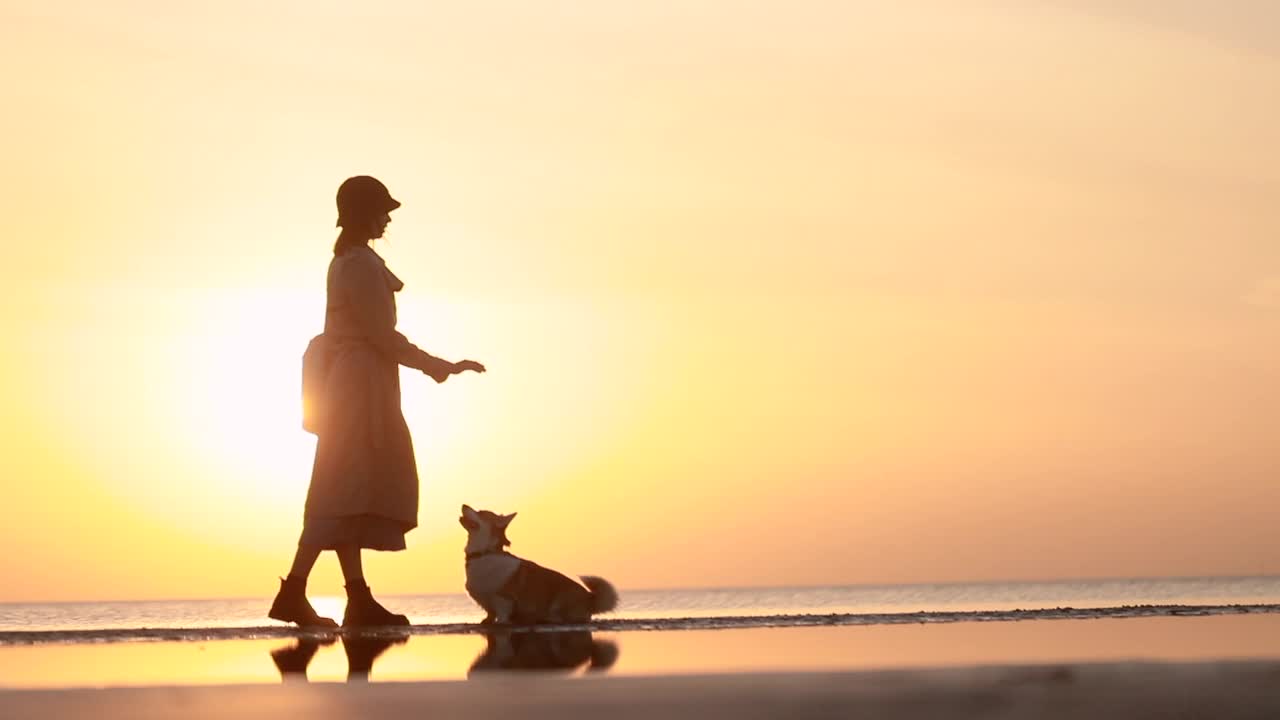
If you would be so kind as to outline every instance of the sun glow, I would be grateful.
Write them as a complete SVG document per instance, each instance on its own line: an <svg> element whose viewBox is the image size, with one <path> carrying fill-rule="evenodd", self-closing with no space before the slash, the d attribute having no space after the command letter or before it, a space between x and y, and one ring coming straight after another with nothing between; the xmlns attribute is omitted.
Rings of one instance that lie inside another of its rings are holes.
<svg viewBox="0 0 1280 720"><path fill-rule="evenodd" d="M655 381L643 372L644 356L629 357L638 371L623 379L601 374L602 361L625 368L628 358L611 357L625 348L610 342L624 308L558 307L554 316L565 318L576 337L535 317L539 311L506 306L479 309L434 305L417 297L402 302L402 330L426 349L454 361L473 356L494 368L483 376L463 374L440 386L414 370L402 369L402 400L422 475L422 507L417 543L457 532L453 510L461 501L511 508L607 451L611 439L624 435L628 419L642 404L635 395ZM240 291L201 294L190 320L166 342L170 374L151 376L152 394L165 399L170 416L154 431L169 442L167 463L185 479L183 501L195 514L183 513L182 528L210 540L250 550L290 543L298 530L316 440L300 426L300 356L311 335L322 327L323 299L315 293ZM136 479L132 501L170 515L172 496L154 490L169 481ZM509 323L514 329L502 338L480 339L459 317L484 315L481 325ZM513 369L502 360L520 356L525 365ZM227 534L225 518L234 518L236 532ZM628 328L633 335L645 332L637 321Z"/></svg>
<svg viewBox="0 0 1280 720"><path fill-rule="evenodd" d="M205 299L188 331L170 343L178 370L172 378L176 415L165 432L186 446L179 455L204 482L189 487L193 501L237 518L237 532L230 537L219 523L199 523L188 528L247 549L280 546L280 535L295 535L299 529L316 439L301 429L300 408L300 355L310 337L323 328L324 297L314 293L253 291L215 292ZM469 427L468 404L457 392L429 391L435 384L415 371L402 370L404 404L423 474L430 478L428 464L453 464L472 447L458 429Z"/></svg>
<svg viewBox="0 0 1280 720"><path fill-rule="evenodd" d="M190 445L184 455L211 482L202 494L207 501L220 506L237 508L244 520L235 540L253 548L264 540L258 530L280 524L280 518L301 517L302 498L306 495L314 437L301 430L299 374L301 350L308 328L319 328L324 306L317 307L315 299L297 294L230 292L205 305L205 311L186 336L175 339L174 345L186 361L175 379L183 390L172 434Z"/></svg>

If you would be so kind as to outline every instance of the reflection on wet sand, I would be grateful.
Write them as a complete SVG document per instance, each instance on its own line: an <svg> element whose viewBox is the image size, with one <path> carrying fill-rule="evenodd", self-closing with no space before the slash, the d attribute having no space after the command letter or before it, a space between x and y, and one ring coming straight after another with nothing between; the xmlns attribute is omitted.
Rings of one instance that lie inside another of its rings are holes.
<svg viewBox="0 0 1280 720"><path fill-rule="evenodd" d="M284 681L307 681L306 670L315 654L322 645L331 645L337 640L333 636L319 639L305 638L299 638L291 645L277 648L270 651L270 655Z"/></svg>
<svg viewBox="0 0 1280 720"><path fill-rule="evenodd" d="M348 664L347 682L367 682L375 659L393 645L408 643L408 633L400 635L382 636L343 635L341 639ZM291 645L277 648L271 651L270 655L285 682L298 681L307 682L307 668L320 647L334 644L338 638L329 636L318 638L299 638Z"/></svg>
<svg viewBox="0 0 1280 720"><path fill-rule="evenodd" d="M559 638L523 633L520 637L482 636L475 630L437 634L415 629L410 642L356 658L355 670L373 681L454 681L482 675L471 666L560 668L558 676L598 676L583 665L608 666L599 641L616 641L624 650L608 670L609 676L779 672L813 672L992 665L1055 665L1092 662L1198 662L1228 660L1273 660L1280 657L1280 614L1222 616L1011 622L647 632L595 632L589 645L582 634L559 633ZM117 687L280 683L283 670L288 681L343 682L352 676L351 658L337 647L339 633L310 634L311 644L291 638L111 643L54 643L34 646L0 645L0 688Z"/></svg>
<svg viewBox="0 0 1280 720"><path fill-rule="evenodd" d="M585 665L587 672L600 672L609 669L617 660L619 653L616 643L594 639L589 631L487 630L485 634L487 642L486 648L472 664L468 673L470 677L478 672L530 670L571 672Z"/></svg>
<svg viewBox="0 0 1280 720"><path fill-rule="evenodd" d="M586 672L601 672L610 668L617 660L619 651L615 643L605 640L595 640L589 631L548 631L492 629L485 632L486 646L470 665L468 676L488 671L523 671L534 670L569 673L584 668ZM375 660L393 645L406 645L411 637L406 633L393 635L346 635L296 638L291 644L271 649L270 656L284 682L308 682L307 669L320 649L341 641L347 660L347 682L367 682Z"/></svg>

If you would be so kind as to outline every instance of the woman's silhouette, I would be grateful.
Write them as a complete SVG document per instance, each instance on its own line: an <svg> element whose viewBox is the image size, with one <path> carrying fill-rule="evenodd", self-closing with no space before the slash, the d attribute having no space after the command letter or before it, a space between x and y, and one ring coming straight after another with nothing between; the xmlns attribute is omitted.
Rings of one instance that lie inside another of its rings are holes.
<svg viewBox="0 0 1280 720"><path fill-rule="evenodd" d="M365 175L344 181L337 192L339 234L328 272L324 334L314 339L304 358L304 424L318 436L312 476L305 507L303 528L292 567L268 613L271 618L304 626L336 627L334 620L317 615L305 595L307 579L321 551L336 550L348 595L343 627L408 625L406 616L389 612L373 598L363 575L361 549L392 551L405 549L405 533L417 526L418 478L410 434L401 411L399 365L417 368L438 382L465 371L484 372L485 367L469 359L454 364L424 352L396 331L395 293L404 286L368 244L383 235L391 212L400 206L380 181Z"/></svg>

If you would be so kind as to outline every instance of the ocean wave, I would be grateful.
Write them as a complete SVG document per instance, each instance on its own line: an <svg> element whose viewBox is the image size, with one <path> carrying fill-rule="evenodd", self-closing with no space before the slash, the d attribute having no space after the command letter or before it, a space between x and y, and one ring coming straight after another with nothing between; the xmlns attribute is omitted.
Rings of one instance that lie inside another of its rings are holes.
<svg viewBox="0 0 1280 720"><path fill-rule="evenodd" d="M1231 604L1227 605L1127 605L1114 607L1027 609L988 611L928 611L893 613L848 613L691 617L603 620L577 625L546 625L509 629L542 632L582 631L604 632L706 630L835 626L853 626L1088 619L1232 615L1280 613L1280 604ZM421 624L403 628L364 629L357 631L312 631L283 626L188 628L152 628L9 631L0 632L0 646L165 641L193 642L198 641L303 637L325 637L342 634L376 637L382 636L479 634L489 631L490 627L472 623Z"/></svg>

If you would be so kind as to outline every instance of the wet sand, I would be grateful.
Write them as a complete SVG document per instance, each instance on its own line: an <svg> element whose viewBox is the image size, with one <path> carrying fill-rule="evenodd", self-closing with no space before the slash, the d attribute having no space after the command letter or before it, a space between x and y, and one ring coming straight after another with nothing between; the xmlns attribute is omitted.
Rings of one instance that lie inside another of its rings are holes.
<svg viewBox="0 0 1280 720"><path fill-rule="evenodd" d="M553 719L590 718L636 719L669 718L837 718L862 717L915 719L936 718L1198 718L1275 718L1280 711L1280 662L1257 663L1059 665L847 673L737 674L703 676L611 677L574 681L527 675L503 675L477 682L453 682L109 689L0 692L0 707L5 718L99 718L110 720L257 718L305 717L315 720L375 717L390 720L427 717Z"/></svg>
<svg viewBox="0 0 1280 720"><path fill-rule="evenodd" d="M327 638L321 641L276 638L199 642L141 642L0 647L1 718L279 718L437 717L496 718L784 717L1221 718L1280 718L1280 615L1263 615L697 631L542 633L503 635L424 635L384 640Z"/></svg>
<svg viewBox="0 0 1280 720"><path fill-rule="evenodd" d="M131 642L0 646L0 687L29 688L278 684L283 681L344 682L353 677L374 682L408 682L467 679L474 665L543 670L569 676L640 676L740 673L857 671L891 669L1112 662L1200 662L1280 659L1280 614L1258 615L826 627L576 633L539 633L490 639L478 634L415 635L379 646L331 638L306 648L295 638L170 642Z"/></svg>

